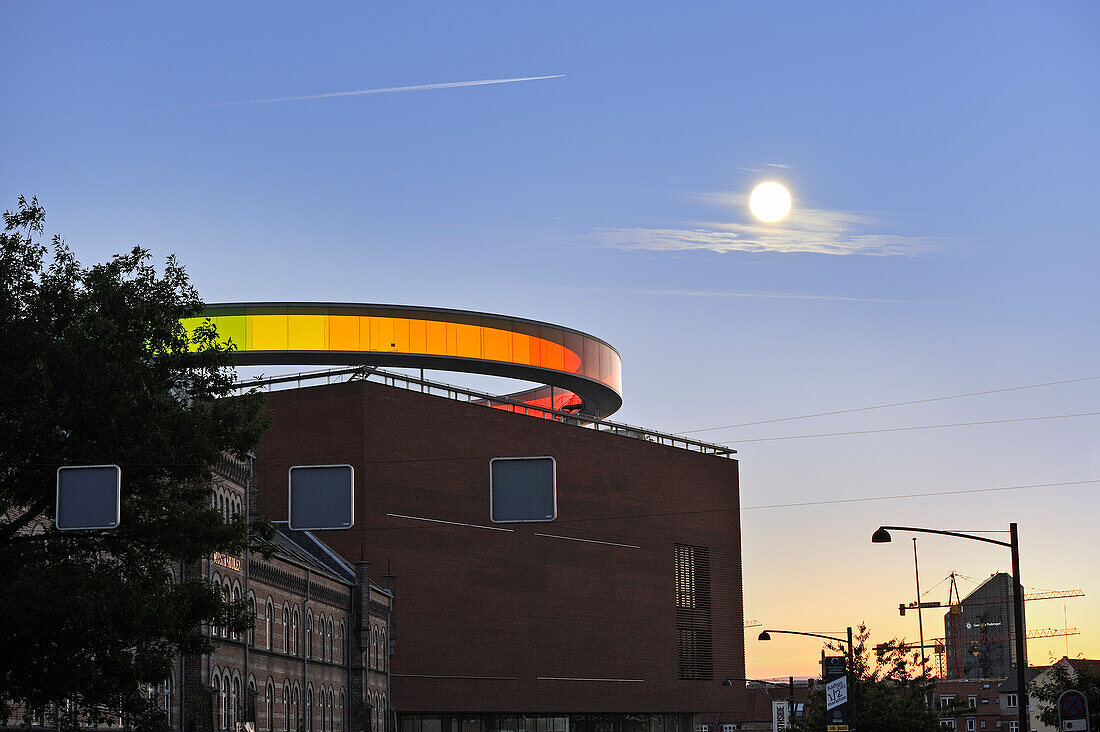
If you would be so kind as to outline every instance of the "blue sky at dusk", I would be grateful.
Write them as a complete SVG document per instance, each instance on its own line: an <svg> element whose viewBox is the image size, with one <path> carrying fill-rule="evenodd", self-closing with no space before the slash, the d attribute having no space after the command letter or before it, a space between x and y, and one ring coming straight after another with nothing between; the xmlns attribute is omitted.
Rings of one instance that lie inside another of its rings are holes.
<svg viewBox="0 0 1100 732"><path fill-rule="evenodd" d="M1093 3L624 3L80 4L7 2L3 12L0 208L35 194L46 205L48 231L61 233L87 264L141 243L158 257L177 253L207 301L293 300L396 303L482 310L560 323L604 337L623 355L624 403L615 420L675 432L1099 375L1100 5ZM742 515L746 615L773 627L826 631L867 620L877 640L917 633L896 605L913 599L911 541L872 547L869 534L882 522L971 530L1020 524L1024 585L1044 589L1084 588L1086 598L1029 605L1029 627L1077 626L1083 634L1029 644L1032 663L1067 654L1100 657L1099 482L978 494L748 511ZM692 433L739 448L744 506L1100 479L1100 416L904 432L738 443L756 438L1100 412L1099 380L792 422ZM1007 551L922 537L921 572L929 587L952 570L978 578L1008 567ZM748 633L748 675L816 674L818 646L795 639L760 644ZM748 192L764 179L783 182L795 197L791 217L772 226L753 220L746 206ZM266 103L229 103L394 87L562 74L558 79Z"/></svg>

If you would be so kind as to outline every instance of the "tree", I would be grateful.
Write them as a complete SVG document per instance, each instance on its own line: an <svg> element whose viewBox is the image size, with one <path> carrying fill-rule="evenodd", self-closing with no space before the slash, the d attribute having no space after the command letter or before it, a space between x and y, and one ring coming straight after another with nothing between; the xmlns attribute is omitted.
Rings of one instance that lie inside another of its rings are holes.
<svg viewBox="0 0 1100 732"><path fill-rule="evenodd" d="M1057 728L1059 723L1058 700L1062 693L1068 690L1077 690L1084 694L1088 704L1090 729L1100 730L1100 674L1084 667L1076 669L1072 668L1073 660L1067 660L1053 664L1043 683L1037 679L1028 687L1031 698L1040 705L1039 720L1049 727Z"/></svg>
<svg viewBox="0 0 1100 732"><path fill-rule="evenodd" d="M861 624L855 636L852 668L849 673L849 703L852 710L851 727L859 732L933 732L939 729L939 715L927 704L935 685L925 665L922 669L919 653L910 654L910 648L901 640L893 640L877 648L876 655L877 664L872 669L867 642L870 636L865 624ZM795 728L804 732L826 732L824 689L819 687L811 693L805 716L794 721ZM827 647L837 655L846 655L846 645L830 643Z"/></svg>
<svg viewBox="0 0 1100 732"><path fill-rule="evenodd" d="M183 269L172 256L159 273L146 250L136 248L103 264L83 268L59 236L53 238L52 259L37 238L44 235L44 208L21 197L16 210L4 212L5 229L0 236L0 579L0 721L6 721L16 705L30 714L47 713L56 703L69 710L61 721L73 726L79 714L95 719L106 710L145 730L167 724L146 690L168 678L175 654L207 652L210 643L195 631L205 621L242 630L251 622L245 601L230 602L200 577L175 578L172 570L218 551L236 554L248 544L270 552L273 528L264 520L247 527L242 517L226 522L210 502L210 466L227 453L241 457L256 444L266 425L260 394L230 398L233 375L230 364L231 344L221 342L210 324L188 334L179 319L200 313L203 305ZM61 465L118 464L122 470L121 524L112 531L58 531L53 525L56 469Z"/></svg>

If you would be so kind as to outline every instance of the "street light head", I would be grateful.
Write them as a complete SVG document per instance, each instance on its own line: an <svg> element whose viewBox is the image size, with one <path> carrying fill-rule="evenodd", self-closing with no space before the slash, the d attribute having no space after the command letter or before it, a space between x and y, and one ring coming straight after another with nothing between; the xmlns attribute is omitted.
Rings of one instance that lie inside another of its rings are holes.
<svg viewBox="0 0 1100 732"><path fill-rule="evenodd" d="M770 635L767 631L763 631L758 635L758 640L763 641L770 641L771 639Z"/></svg>
<svg viewBox="0 0 1100 732"><path fill-rule="evenodd" d="M892 540L889 532L885 528L881 527L873 533L871 541L874 543L888 543Z"/></svg>
<svg viewBox="0 0 1100 732"><path fill-rule="evenodd" d="M732 686L733 684L732 679L730 678L725 678L722 682L722 686Z"/></svg>

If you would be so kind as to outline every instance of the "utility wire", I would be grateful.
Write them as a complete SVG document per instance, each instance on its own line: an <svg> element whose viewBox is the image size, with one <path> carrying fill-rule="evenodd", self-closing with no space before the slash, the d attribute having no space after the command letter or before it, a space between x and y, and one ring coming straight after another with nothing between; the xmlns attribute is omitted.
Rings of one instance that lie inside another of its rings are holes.
<svg viewBox="0 0 1100 732"><path fill-rule="evenodd" d="M798 435L769 437L738 440L728 440L735 444L771 441L869 434L924 430L944 428L1025 422L1085 417L1100 415L1100 411L1091 412L1006 419L916 426L836 432L830 433L817 433Z"/></svg>
<svg viewBox="0 0 1100 732"><path fill-rule="evenodd" d="M946 396L890 403L863 407L808 414L782 418L764 420L714 427L683 431L678 434L687 434L790 421L819 417L853 413L895 407L949 400L1044 387L1096 380L1100 380L1100 376L1085 377L989 390Z"/></svg>

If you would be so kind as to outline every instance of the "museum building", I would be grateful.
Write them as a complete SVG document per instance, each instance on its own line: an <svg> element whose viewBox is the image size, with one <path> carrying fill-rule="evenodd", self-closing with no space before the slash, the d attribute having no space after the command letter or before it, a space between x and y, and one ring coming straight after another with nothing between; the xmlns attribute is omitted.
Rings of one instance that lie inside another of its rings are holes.
<svg viewBox="0 0 1100 732"><path fill-rule="evenodd" d="M567 328L483 313L389 306L261 303L212 306L219 333L233 332L238 364L346 364L349 368L263 380L273 424L255 451L258 511L276 522L288 516L288 474L293 466L351 465L354 476L353 524L349 529L316 531L316 537L346 561L371 560L370 579L384 585L383 570L401 577L392 619L389 703L400 732L617 732L621 730L689 732L716 714L743 712L748 693L722 684L724 677L745 677L738 464L729 448L608 421L621 402L620 355L602 340ZM544 385L501 397L426 379L423 369L473 372L540 382ZM504 493L497 468L508 461L543 465L527 475L538 500ZM420 369L411 373L381 372L378 365Z"/></svg>

